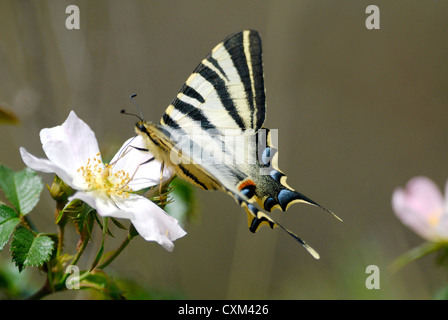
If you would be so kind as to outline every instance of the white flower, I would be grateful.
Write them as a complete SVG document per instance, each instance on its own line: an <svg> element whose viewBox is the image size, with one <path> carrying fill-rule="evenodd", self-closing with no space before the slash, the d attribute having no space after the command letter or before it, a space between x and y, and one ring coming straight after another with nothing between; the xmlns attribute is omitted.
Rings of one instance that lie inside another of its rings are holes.
<svg viewBox="0 0 448 320"><path fill-rule="evenodd" d="M108 165L103 163L95 135L88 125L84 122L72 111L65 122L60 126L41 130L40 135L43 149L48 159L37 158L21 147L20 152L23 160L27 166L35 170L48 173L54 173L58 176L68 185L77 192L69 198L69 202L74 199L80 199L96 210L98 214L104 217L126 218L130 220L141 236L148 241L155 241L171 252L174 246L173 241L185 235L185 231L178 225L178 221L145 197L130 192L160 184L161 163L154 159L148 162L153 157L149 152L136 149L144 147L143 139L139 136L127 140ZM164 182L172 176L172 171L165 168L162 175Z"/></svg>

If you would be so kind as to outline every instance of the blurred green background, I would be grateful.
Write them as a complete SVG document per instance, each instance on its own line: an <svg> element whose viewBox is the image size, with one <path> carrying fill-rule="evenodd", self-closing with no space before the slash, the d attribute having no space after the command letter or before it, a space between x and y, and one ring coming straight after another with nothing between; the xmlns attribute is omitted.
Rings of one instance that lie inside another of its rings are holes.
<svg viewBox="0 0 448 320"><path fill-rule="evenodd" d="M317 208L301 205L292 206L285 215L277 211L272 215L290 229L296 232L320 253L322 260L316 261L294 241L281 231L264 228L254 235L248 231L245 212L226 194L196 190L200 216L185 226L188 235L176 241L173 254L138 237L106 271L156 292L153 296L198 299L429 299L448 283L446 270L435 266L433 255L417 261L395 274L388 272L392 260L423 241L398 221L391 208L392 191L417 175L427 175L442 187L448 177L448 114L447 65L448 1L442 1L277 0L267 1L124 1L0 0L0 104L19 116L20 125L0 125L1 163L18 171L24 167L17 149L22 145L35 155L44 156L39 139L40 129L61 124L72 109L94 130L104 152L115 152L123 141L134 134L134 119L119 114L122 108L133 109L127 97L134 92L146 119L157 121L191 72L205 55L228 34L247 28L259 30L263 41L265 80L267 92L267 127L279 129L279 166L287 174L290 185L333 211L343 219L343 224ZM54 232L53 202L46 191L31 218L41 231ZM67 30L65 8L72 3L80 8L81 30ZM365 8L374 3L380 8L380 30L367 30ZM367 265L377 265L381 271L379 291L365 288ZM31 268L22 273L31 280L22 286L31 290L42 285L44 275ZM87 298L85 291L70 291L49 298ZM101 240L99 234L85 260L92 261ZM3 265L11 259L6 248L0 255ZM74 248L78 237L72 233L70 240ZM46 183L51 183L52 176L42 174ZM125 236L117 231L117 244Z"/></svg>

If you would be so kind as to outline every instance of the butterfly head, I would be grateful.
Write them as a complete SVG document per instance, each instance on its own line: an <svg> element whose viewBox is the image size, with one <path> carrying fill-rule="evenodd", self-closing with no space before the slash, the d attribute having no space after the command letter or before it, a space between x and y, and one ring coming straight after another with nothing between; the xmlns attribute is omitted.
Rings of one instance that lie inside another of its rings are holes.
<svg viewBox="0 0 448 320"><path fill-rule="evenodd" d="M136 122L135 127L135 131L138 135L142 136L145 140L145 141L154 143L158 146L160 139L160 135L154 124L148 121L141 120L141 121Z"/></svg>
<svg viewBox="0 0 448 320"><path fill-rule="evenodd" d="M147 142L151 141L154 142L154 140L159 140L157 137L157 133L154 129L154 125L150 122L144 121L145 120L141 120L135 123L135 132L139 135L143 137Z"/></svg>
<svg viewBox="0 0 448 320"><path fill-rule="evenodd" d="M136 122L136 129L137 133L142 134L148 134L148 131L146 126L146 122L144 121L138 121L140 122Z"/></svg>

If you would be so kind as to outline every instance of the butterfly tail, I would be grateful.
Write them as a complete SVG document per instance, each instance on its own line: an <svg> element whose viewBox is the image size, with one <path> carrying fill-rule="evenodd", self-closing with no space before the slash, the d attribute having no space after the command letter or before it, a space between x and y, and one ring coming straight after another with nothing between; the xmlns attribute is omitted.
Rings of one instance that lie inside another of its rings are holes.
<svg viewBox="0 0 448 320"><path fill-rule="evenodd" d="M334 216L337 219L342 222L343 220L339 217L332 211L328 209L316 202L302 194L294 190L284 189L282 190L288 190L289 196L289 200L283 210L283 206L282 209L283 211L287 211L285 210L292 204L298 202L300 202L319 207L320 208Z"/></svg>
<svg viewBox="0 0 448 320"><path fill-rule="evenodd" d="M269 216L247 201L243 196L230 191L227 192L236 200L239 205L245 209L248 217L249 230L254 233L257 232L260 227L264 225L268 225L272 229L278 227L284 231L303 246L315 259L319 259L320 257L318 253L302 239L294 233L284 227Z"/></svg>

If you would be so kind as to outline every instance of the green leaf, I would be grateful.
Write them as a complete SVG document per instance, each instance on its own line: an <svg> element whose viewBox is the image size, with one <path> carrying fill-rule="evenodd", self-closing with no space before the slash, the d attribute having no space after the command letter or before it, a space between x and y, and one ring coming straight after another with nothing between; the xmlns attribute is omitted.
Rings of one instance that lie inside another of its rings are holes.
<svg viewBox="0 0 448 320"><path fill-rule="evenodd" d="M27 266L40 266L44 263L49 260L54 247L54 242L50 237L40 234L34 235L33 232L23 227L19 227L14 233L12 243L11 242L12 260L14 261L20 272Z"/></svg>
<svg viewBox="0 0 448 320"><path fill-rule="evenodd" d="M0 252L9 240L13 232L19 223L20 219L15 211L11 208L5 205L0 204Z"/></svg>
<svg viewBox="0 0 448 320"><path fill-rule="evenodd" d="M20 172L16 172L0 164L0 187L3 191L6 197L18 212L24 215L30 212L39 201L40 194L43 188L43 184L40 177L36 175L35 171L29 168L26 168Z"/></svg>

